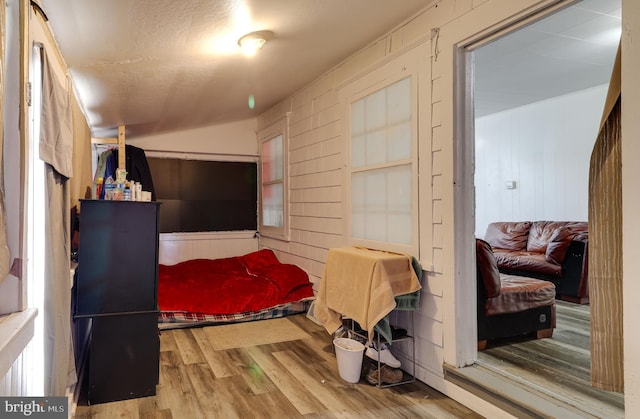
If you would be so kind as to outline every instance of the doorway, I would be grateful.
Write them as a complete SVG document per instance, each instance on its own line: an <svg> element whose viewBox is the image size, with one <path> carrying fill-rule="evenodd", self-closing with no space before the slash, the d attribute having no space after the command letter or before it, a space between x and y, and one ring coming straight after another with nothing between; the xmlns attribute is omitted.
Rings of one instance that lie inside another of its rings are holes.
<svg viewBox="0 0 640 419"><path fill-rule="evenodd" d="M621 0L601 0L579 2L493 40L468 48L466 60L471 62L474 118L471 126L473 145L475 201L475 236L482 238L489 223L497 221L587 221L589 159L596 137L620 35ZM557 328L550 340L512 339L494 343L492 348L478 353L478 364L491 369L500 370L538 387L555 388L563 397L573 399L606 416L614 417L624 410L624 396L592 389L589 382L589 306L557 301Z"/></svg>

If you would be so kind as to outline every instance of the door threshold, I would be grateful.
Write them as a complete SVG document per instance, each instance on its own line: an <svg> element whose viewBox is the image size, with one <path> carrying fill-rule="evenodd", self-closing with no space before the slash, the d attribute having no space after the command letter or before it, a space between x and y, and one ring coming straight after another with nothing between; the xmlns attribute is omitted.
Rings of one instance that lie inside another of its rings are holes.
<svg viewBox="0 0 640 419"><path fill-rule="evenodd" d="M554 417L566 419L571 418L597 418L602 417L592 410L584 410L585 405L581 406L579 402L565 397L560 394L554 393L509 373L485 366L480 363L462 368L456 368L445 364L444 369L445 379L470 392L518 418L545 418Z"/></svg>

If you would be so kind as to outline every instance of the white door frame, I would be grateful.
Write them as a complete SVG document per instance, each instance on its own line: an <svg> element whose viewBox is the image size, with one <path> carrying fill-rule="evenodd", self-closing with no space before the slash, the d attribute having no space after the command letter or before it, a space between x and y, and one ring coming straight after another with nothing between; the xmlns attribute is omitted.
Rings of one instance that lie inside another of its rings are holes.
<svg viewBox="0 0 640 419"><path fill-rule="evenodd" d="M462 367L473 364L477 359L477 304L475 250L475 188L474 183L475 161L474 146L475 142L474 115L474 78L473 51L478 48L494 40L509 34L531 23L572 5L576 0L554 0L540 3L534 10L528 10L526 14L513 16L496 27L489 28L457 43L454 47L453 133L454 175L453 179L454 195L454 241L455 275L455 308L456 318L462 320L457 323L455 340L457 344L456 357L456 367Z"/></svg>

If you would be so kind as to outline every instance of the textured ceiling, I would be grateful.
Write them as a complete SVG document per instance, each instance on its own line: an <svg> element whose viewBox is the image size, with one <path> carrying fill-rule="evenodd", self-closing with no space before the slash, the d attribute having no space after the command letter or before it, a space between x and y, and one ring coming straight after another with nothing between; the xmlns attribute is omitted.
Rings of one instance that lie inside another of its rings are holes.
<svg viewBox="0 0 640 419"><path fill-rule="evenodd" d="M254 117L299 89L358 50L389 31L433 2L424 0L130 0L39 0L72 75L80 99L95 137L115 137L117 125L126 125L128 137L142 136L234 121ZM476 53L476 115L483 115L608 82L620 30L620 0L584 0L547 18L478 49ZM264 29L274 31L274 37L257 56L248 58L240 54L237 39L247 32ZM255 97L255 108L249 108L249 96Z"/></svg>
<svg viewBox="0 0 640 419"><path fill-rule="evenodd" d="M94 135L98 137L114 137L118 125L126 124L127 136L141 136L233 121L254 117L299 89L361 48L400 24L432 2L422 0L149 0L39 0L67 64ZM240 53L236 41L243 35L254 30L271 30L275 36L255 57L247 58ZM252 94L255 99L255 109L249 109L249 98Z"/></svg>
<svg viewBox="0 0 640 419"><path fill-rule="evenodd" d="M607 83L610 77L621 33L621 0L584 0L479 49L474 54L476 78L475 83L475 115L481 116Z"/></svg>

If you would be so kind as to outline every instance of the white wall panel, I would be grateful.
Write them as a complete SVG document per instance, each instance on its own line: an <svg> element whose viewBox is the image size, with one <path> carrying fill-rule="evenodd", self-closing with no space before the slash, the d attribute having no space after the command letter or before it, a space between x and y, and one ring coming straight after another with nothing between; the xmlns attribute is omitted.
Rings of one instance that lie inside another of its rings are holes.
<svg viewBox="0 0 640 419"><path fill-rule="evenodd" d="M29 365L27 351L24 349L27 348L33 337L35 328L35 319L37 315L37 311L34 307L23 311L0 317L0 396L28 396L27 391L31 388L29 381Z"/></svg>
<svg viewBox="0 0 640 419"><path fill-rule="evenodd" d="M249 119L229 123L170 133L165 133L144 137L127 137L127 143L148 150L171 152L215 154L224 155L254 156L258 154L258 148L256 136L256 119Z"/></svg>
<svg viewBox="0 0 640 419"><path fill-rule="evenodd" d="M596 137L607 88L604 84L598 87L482 117L476 119L476 170L475 174L476 196L476 236L483 237L489 223L497 221L576 220L587 221L588 175L590 155ZM507 189L506 181L516 181L516 189Z"/></svg>
<svg viewBox="0 0 640 419"><path fill-rule="evenodd" d="M258 250L258 240L254 235L254 231L247 232L223 232L201 233L166 233L160 234L159 251L159 264L172 265L186 260L199 258L210 259L224 258L243 255Z"/></svg>
<svg viewBox="0 0 640 419"><path fill-rule="evenodd" d="M378 63L383 62L389 53L386 39L374 43L284 102L293 104L291 111L291 126L289 130L291 230L290 243L267 238L261 239L261 246L274 248L281 258L290 257L308 272L316 286L322 277L328 249L345 245L343 235L345 227L343 218L346 192L342 185L346 146L343 134L344 126L347 122L345 110L338 102L337 92L340 87L357 79ZM440 295L428 295L423 300L428 307L426 316L416 313L417 321L418 346L416 350L418 357L427 356L428 363L438 360L427 368L431 371L442 376L442 359L431 354L442 355L442 351L430 348L435 344L442 346L442 322L436 320L442 292L441 282L436 280L433 284ZM258 117L258 127L267 126L280 116L275 111ZM430 122L420 147L425 147L427 160L431 162ZM406 39L400 28L391 44L397 49L400 44L395 41L401 39L405 47L414 39ZM425 37L424 28L411 27L416 36ZM430 196L430 181L425 181L424 193ZM305 99L313 104L311 117ZM431 249L425 249L429 260L433 253ZM430 104L430 89L425 89L428 94L426 104ZM429 116L423 120L430 121L430 111L425 109ZM281 110L287 109L284 103L279 106ZM426 227L430 232L433 228L427 223ZM432 178L430 171L425 179ZM430 162L424 167L431 168ZM419 359L418 365L425 363Z"/></svg>
<svg viewBox="0 0 640 419"><path fill-rule="evenodd" d="M335 93L340 87L363 76L378 64L404 51L411 43L431 36L431 29L438 28L441 34L433 49L439 55L430 57L430 101L421 105L420 120L428 122L426 135L421 138L420 147L429 151L419 156L427 163L428 173L421 172L421 194L429 196L428 204L420 208L423 226L421 234L430 238L422 258L429 261L431 272L426 273L421 307L418 313L418 326L416 331L418 376L438 388L451 394L461 394L442 380L442 366L445 359L452 363L457 360L456 328L465 323L456 318L455 303L455 277L453 201L453 124L456 117L453 113L453 77L454 73L452 51L459 42L482 31L487 31L518 15L523 16L551 2L543 0L444 0L430 3L427 9L406 24L367 46L342 63L258 118L258 127L266 126L285 112L291 111L290 150L291 199L293 212L299 215L293 224L290 243L263 238L261 245L274 248L281 254L290 252L292 259L309 272L315 283L321 278L328 248L342 245L341 230L344 226L343 218L334 218L335 213L328 211L322 218L316 213L320 206L299 205L307 203L340 203L348 195L340 181L345 140L341 135L346 114L339 106ZM539 180L530 174L541 169L513 156L544 153L525 144L520 149L507 143L505 153L484 160L496 167L492 172L480 175L497 185L502 172L508 170L509 176L533 185L520 200L504 199L509 211L532 214L545 208L542 198L533 206L522 203L538 195L551 181ZM474 398L474 407L492 411ZM576 200L568 196L565 201ZM328 159L335 154L338 158Z"/></svg>
<svg viewBox="0 0 640 419"><path fill-rule="evenodd" d="M21 353L15 360L11 367L0 381L0 396L23 397L31 396L28 394L27 387L26 374L28 370L28 365L25 365L25 357Z"/></svg>

